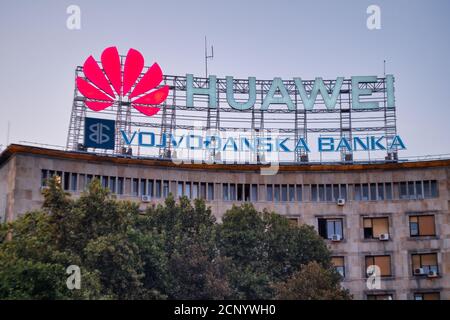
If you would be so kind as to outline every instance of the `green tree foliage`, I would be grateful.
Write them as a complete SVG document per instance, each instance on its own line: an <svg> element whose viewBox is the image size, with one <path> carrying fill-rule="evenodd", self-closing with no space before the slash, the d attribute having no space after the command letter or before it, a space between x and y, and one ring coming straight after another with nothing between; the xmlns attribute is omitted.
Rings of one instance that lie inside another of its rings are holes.
<svg viewBox="0 0 450 320"><path fill-rule="evenodd" d="M273 286L276 293L275 298L285 300L347 300L352 298L347 290L340 288L339 279L338 275L330 269L324 269L318 262L314 261L303 266L288 279L284 282L277 283Z"/></svg>
<svg viewBox="0 0 450 320"><path fill-rule="evenodd" d="M234 268L231 279L237 298L256 299L262 298L269 299L274 295L270 284L279 281L283 281L300 269L301 265L305 264L311 261L317 261L325 268L331 268L329 252L325 244L311 226L304 225L299 227L291 225L287 219L273 212L258 212L251 204L245 204L239 207L235 206L224 215L222 224L218 225L218 243L222 254L231 258Z"/></svg>
<svg viewBox="0 0 450 320"><path fill-rule="evenodd" d="M184 196L177 201L170 195L163 205L149 207L145 212L141 212L137 204L127 201L117 201L107 189L102 188L98 180L94 180L79 198L73 199L63 191L57 178L48 180L48 187L44 192L44 203L41 210L26 213L11 223L0 225L0 299L258 299L284 298L317 299L340 299L349 297L340 287L340 279L330 264L329 253L323 241L310 226L295 227L289 224L288 220L272 212L258 212L250 205L235 206L224 215L222 224L218 224L203 200L196 199L192 202ZM66 285L66 267L77 264L81 269L81 289L69 290Z"/></svg>

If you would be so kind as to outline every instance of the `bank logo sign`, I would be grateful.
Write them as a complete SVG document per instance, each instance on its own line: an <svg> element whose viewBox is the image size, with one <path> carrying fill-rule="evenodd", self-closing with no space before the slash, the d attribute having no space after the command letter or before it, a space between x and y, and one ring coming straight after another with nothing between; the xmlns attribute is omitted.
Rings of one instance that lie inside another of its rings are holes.
<svg viewBox="0 0 450 320"><path fill-rule="evenodd" d="M90 148L99 148L103 149L114 150L115 144L115 121L113 120L90 118L86 117L85 120L85 129L84 146Z"/></svg>
<svg viewBox="0 0 450 320"><path fill-rule="evenodd" d="M83 72L85 77L77 77L76 82L78 90L86 99L85 103L87 107L94 111L101 111L111 106L116 102L129 104L141 113L147 116L154 116L160 109L159 105L167 98L169 91L169 87L165 85L158 87L163 79L162 71L158 64L154 63L145 73L139 80L139 78L144 68L144 59L141 53L134 49L129 49L125 61L123 69L117 47L111 47L104 50L101 56L101 68L92 56L88 57L83 66Z"/></svg>

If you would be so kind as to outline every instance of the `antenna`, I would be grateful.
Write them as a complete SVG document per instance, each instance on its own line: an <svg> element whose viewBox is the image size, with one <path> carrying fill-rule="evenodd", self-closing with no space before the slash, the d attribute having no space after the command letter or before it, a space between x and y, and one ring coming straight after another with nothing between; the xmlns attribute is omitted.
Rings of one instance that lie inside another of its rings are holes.
<svg viewBox="0 0 450 320"><path fill-rule="evenodd" d="M214 55L213 54L213 46L211 46L211 53L212 54L208 55L207 40L206 35L205 37L205 77L208 78L208 59L212 59Z"/></svg>
<svg viewBox="0 0 450 320"><path fill-rule="evenodd" d="M7 125L7 129L6 142L6 146L10 145L9 144L10 134L10 121L8 121Z"/></svg>
<svg viewBox="0 0 450 320"><path fill-rule="evenodd" d="M386 60L383 60L383 72L385 78L386 76Z"/></svg>

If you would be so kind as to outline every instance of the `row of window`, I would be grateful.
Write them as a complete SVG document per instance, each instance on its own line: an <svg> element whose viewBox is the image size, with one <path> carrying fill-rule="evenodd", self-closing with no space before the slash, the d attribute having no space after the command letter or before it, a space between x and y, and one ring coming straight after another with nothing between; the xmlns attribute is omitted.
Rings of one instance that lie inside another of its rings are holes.
<svg viewBox="0 0 450 320"><path fill-rule="evenodd" d="M370 239L389 240L390 236L389 223L389 217L363 217L363 235L364 239ZM413 237L436 236L435 220L435 216L430 214L422 214L420 215L409 215L409 226L410 236ZM323 238L335 241L340 241L344 239L343 224L343 218L318 218L318 232ZM292 218L293 223L298 223L297 218Z"/></svg>
<svg viewBox="0 0 450 320"><path fill-rule="evenodd" d="M185 195L191 198L199 197L210 200L215 200L215 188L217 192L222 185L222 201L249 201L253 202L261 200L273 202L299 202L303 201L322 202L336 202L340 199L344 201L348 199L349 191L353 191L353 201L363 201L401 199L418 199L438 197L437 180L414 181L394 183L336 184L313 184L309 185L293 184L269 184L265 185L232 183L226 183L218 184L202 182L190 182L174 181L172 187L170 181L166 180L130 178L87 174L83 174L43 169L41 183L44 187L47 178L57 175L61 178L64 189L72 191L84 190L93 178L98 178L104 187L108 187L113 193L137 196L147 196L156 198L167 197L170 191L178 196ZM259 193L259 189L265 187L265 195ZM398 188L398 193L394 193L394 188Z"/></svg>
<svg viewBox="0 0 450 320"><path fill-rule="evenodd" d="M411 254L411 275L420 277L422 276L431 277L435 277L439 276L438 258L437 253L422 253L418 254ZM392 277L391 256L389 255L369 255L365 257L365 263L366 277L373 275L373 269L369 268L371 266L378 266L380 274L378 275L381 277ZM332 262L337 271L338 271L344 279L346 277L345 270L345 258L342 256L332 257Z"/></svg>
<svg viewBox="0 0 450 320"><path fill-rule="evenodd" d="M414 292L413 295L413 299L416 300L440 300L440 293L438 292ZM367 300L393 300L393 294L368 294L367 296Z"/></svg>

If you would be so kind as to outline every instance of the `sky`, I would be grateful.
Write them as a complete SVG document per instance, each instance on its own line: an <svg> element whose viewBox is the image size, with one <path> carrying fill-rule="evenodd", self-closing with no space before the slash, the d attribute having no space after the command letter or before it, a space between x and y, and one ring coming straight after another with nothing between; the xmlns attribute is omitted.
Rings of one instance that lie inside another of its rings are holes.
<svg viewBox="0 0 450 320"><path fill-rule="evenodd" d="M450 104L449 76L450 72L450 0L398 0L394 1L370 0L259 1L255 0L199 1L120 1L0 0L0 146L7 144L9 123L9 143L26 141L65 146L73 97L75 67L82 64L89 55L99 57L104 48L116 45L122 54L134 47L144 54L145 61L157 61L166 74L183 75L190 73L199 76L204 76L204 35L214 47L214 58L209 64L209 72L220 77L232 75L239 79L254 76L258 79L270 79L274 77L312 79L319 77L334 79L338 76L367 75L383 76L383 60L387 61L386 72L395 76L395 81L398 132L408 147L400 156L416 156L450 154L449 132ZM381 30L368 30L366 23L368 6L375 4L381 8ZM68 5L78 5L81 11L81 29L69 30L65 23L70 14L66 12Z"/></svg>

